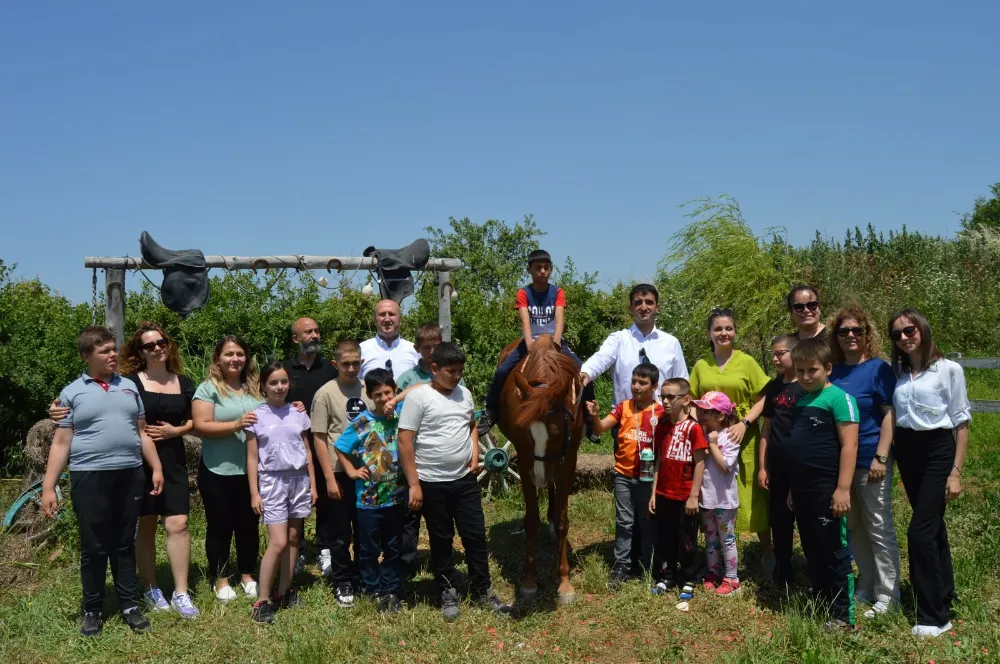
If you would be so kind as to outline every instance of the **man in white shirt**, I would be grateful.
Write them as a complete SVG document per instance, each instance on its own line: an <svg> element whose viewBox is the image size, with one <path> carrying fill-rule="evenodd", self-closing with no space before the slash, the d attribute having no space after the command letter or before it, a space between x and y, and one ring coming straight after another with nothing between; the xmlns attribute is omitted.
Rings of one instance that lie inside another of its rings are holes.
<svg viewBox="0 0 1000 664"><path fill-rule="evenodd" d="M629 294L630 309L635 323L631 328L613 333L605 340L600 349L585 362L581 369L581 377L585 385L595 379L609 369L613 369L612 378L615 404L631 399L631 378L633 369L640 363L651 363L659 369L660 381L655 392L658 396L663 380L676 377L688 378L688 371L679 341L674 336L655 328L655 317L658 312L658 291L652 283L641 282L634 285Z"/></svg>
<svg viewBox="0 0 1000 664"><path fill-rule="evenodd" d="M418 364L420 357L412 342L402 339L398 333L401 320L401 311L399 305L394 301L386 299L380 301L375 308L375 324L377 332L376 336L361 343L362 366L359 377L362 381L368 371L374 368L385 368L391 370L396 380L404 373Z"/></svg>

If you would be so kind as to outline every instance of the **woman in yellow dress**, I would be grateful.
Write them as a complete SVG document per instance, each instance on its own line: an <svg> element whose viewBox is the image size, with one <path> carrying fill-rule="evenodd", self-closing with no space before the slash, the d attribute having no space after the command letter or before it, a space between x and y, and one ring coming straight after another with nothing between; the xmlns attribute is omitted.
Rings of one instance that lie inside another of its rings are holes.
<svg viewBox="0 0 1000 664"><path fill-rule="evenodd" d="M757 484L759 430L758 421L763 411L764 400L761 393L770 379L754 359L733 346L736 330L733 310L714 308L709 316L708 327L711 352L695 363L690 375L691 394L697 399L709 391L720 391L726 394L734 404L740 421L728 430L730 438L741 445L738 485L740 503L736 528L737 532L755 532L759 537L763 553L762 565L767 579L773 575L775 564L769 527L767 491Z"/></svg>

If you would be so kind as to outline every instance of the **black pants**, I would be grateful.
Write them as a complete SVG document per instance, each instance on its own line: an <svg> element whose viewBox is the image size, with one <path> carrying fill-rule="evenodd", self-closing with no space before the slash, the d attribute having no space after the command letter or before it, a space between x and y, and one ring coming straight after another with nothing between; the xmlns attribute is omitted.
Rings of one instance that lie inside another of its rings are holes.
<svg viewBox="0 0 1000 664"><path fill-rule="evenodd" d="M955 598L954 572L944 515L946 506L945 495L946 481L954 465L955 453L955 439L952 430L944 429L921 431L897 428L895 437L894 452L902 482L913 512L907 533L910 578L916 596L917 624L939 627L948 623L951 605Z"/></svg>
<svg viewBox="0 0 1000 664"><path fill-rule="evenodd" d="M407 508L403 517L402 528L401 553L402 574L407 578L411 578L417 574L419 566L418 559L418 547L420 527L422 515L421 511L412 511Z"/></svg>
<svg viewBox="0 0 1000 664"><path fill-rule="evenodd" d="M223 476L212 472L202 463L199 468L198 483L205 511L206 523L205 546L209 577L215 579L230 576L229 563L231 543L235 535L238 574L249 575L256 571L259 549L259 534L258 517L251 507L249 483L246 475Z"/></svg>
<svg viewBox="0 0 1000 664"><path fill-rule="evenodd" d="M318 549L330 549L332 570L331 577L334 584L342 584L350 582L359 575L357 562L359 551L355 483L344 471L334 473L341 495L341 500L334 500L327 495L327 484L321 471L316 477L318 497L316 508L316 537ZM352 559L351 550L352 542L354 554Z"/></svg>
<svg viewBox="0 0 1000 664"><path fill-rule="evenodd" d="M145 473L141 465L135 468L99 471L71 471L71 499L77 518L81 544L82 612L102 612L105 595L106 574L109 561L121 611L137 606L139 599L136 573L135 540L145 478Z"/></svg>
<svg viewBox="0 0 1000 664"><path fill-rule="evenodd" d="M854 579L847 536L847 516L836 518L831 513L832 492L822 491L793 491L795 517L798 523L802 547L805 554L811 582L815 592L829 604L831 617L855 625Z"/></svg>
<svg viewBox="0 0 1000 664"><path fill-rule="evenodd" d="M401 577L400 545L403 529L403 520L407 509L406 505L394 505L386 508L357 510L358 514L360 546L358 562L364 592L369 596L380 596L400 593Z"/></svg>
<svg viewBox="0 0 1000 664"><path fill-rule="evenodd" d="M792 567L794 523L794 513L786 506L790 487L787 474L776 451L768 450L769 512L774 554L776 559L775 581L779 583L791 583L793 578Z"/></svg>
<svg viewBox="0 0 1000 664"><path fill-rule="evenodd" d="M470 472L460 479L446 482L420 482L423 495L422 513L426 521L430 540L431 560L436 582L442 591L455 586L458 580L453 557L453 541L456 528L462 541L467 564L470 589L474 595L482 595L488 592L491 586L484 514L482 509L481 494L475 474Z"/></svg>
<svg viewBox="0 0 1000 664"><path fill-rule="evenodd" d="M656 527L656 542L653 559L653 571L657 581L673 581L679 584L696 582L698 567L697 556L698 516L688 516L685 509L685 501L668 499L657 494L656 499L656 512L654 516Z"/></svg>

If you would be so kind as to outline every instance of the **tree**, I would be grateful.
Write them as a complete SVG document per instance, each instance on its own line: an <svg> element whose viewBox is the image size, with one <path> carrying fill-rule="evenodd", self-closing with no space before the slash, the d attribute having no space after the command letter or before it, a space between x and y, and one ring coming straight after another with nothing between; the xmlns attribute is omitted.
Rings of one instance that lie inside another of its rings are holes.
<svg viewBox="0 0 1000 664"><path fill-rule="evenodd" d="M963 229L968 230L979 228L987 228L1000 231L1000 181L991 186L992 198L979 197L975 200L972 213L963 213L960 218Z"/></svg>

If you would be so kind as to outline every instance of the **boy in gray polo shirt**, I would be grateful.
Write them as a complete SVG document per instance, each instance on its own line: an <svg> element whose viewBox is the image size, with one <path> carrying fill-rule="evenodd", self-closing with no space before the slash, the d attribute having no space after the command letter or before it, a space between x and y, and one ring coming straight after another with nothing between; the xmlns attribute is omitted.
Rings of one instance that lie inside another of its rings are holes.
<svg viewBox="0 0 1000 664"><path fill-rule="evenodd" d="M54 518L57 505L55 487L68 459L71 478L71 498L80 531L83 626L81 631L87 637L101 632L106 573L109 560L123 620L133 631L144 632L150 629L149 623L139 610L134 541L145 477L142 462L144 456L152 471L152 496L162 491L163 477L154 442L145 434L145 416L138 390L133 382L117 374L117 357L114 334L105 327L91 326L83 330L77 340L80 353L87 365L87 371L62 391L58 400L70 409L67 417L60 421L52 442L43 486L42 507L46 515Z"/></svg>

